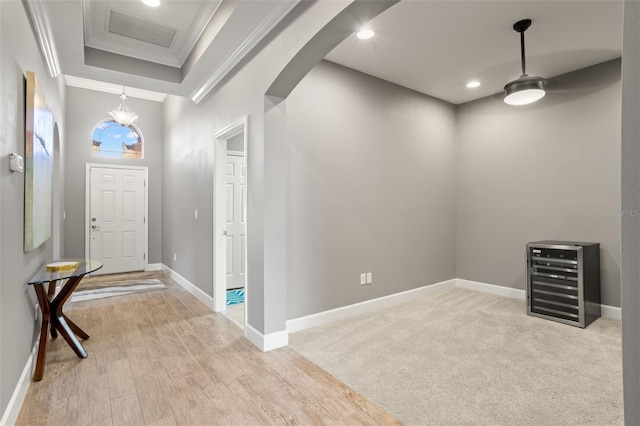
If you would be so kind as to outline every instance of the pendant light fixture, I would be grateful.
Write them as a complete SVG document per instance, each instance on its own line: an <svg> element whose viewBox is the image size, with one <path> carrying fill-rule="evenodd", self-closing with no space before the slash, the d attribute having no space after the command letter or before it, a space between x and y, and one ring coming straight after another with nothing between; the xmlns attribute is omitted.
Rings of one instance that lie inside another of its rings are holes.
<svg viewBox="0 0 640 426"><path fill-rule="evenodd" d="M120 96L121 100L121 104L115 109L109 112L109 115L113 118L115 122L124 127L126 127L134 123L138 116L127 107L126 102L127 96L123 85L122 93Z"/></svg>
<svg viewBox="0 0 640 426"><path fill-rule="evenodd" d="M532 77L526 74L525 45L524 33L530 26L532 21L529 18L515 23L513 29L520 34L521 44L521 57L522 75L516 80L510 82L504 87L505 93L504 102L510 105L524 105L532 103L540 99L545 96L545 90L546 80L541 77Z"/></svg>

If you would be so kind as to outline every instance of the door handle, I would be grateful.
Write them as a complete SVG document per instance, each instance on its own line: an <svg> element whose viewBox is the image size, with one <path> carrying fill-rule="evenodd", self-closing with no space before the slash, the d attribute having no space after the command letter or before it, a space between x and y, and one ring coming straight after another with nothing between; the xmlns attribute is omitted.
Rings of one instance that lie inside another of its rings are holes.
<svg viewBox="0 0 640 426"><path fill-rule="evenodd" d="M223 236L227 236L228 235L227 230L224 230L222 233Z"/></svg>
<svg viewBox="0 0 640 426"><path fill-rule="evenodd" d="M99 226L95 225L93 225L90 227L94 230L100 229L99 228Z"/></svg>

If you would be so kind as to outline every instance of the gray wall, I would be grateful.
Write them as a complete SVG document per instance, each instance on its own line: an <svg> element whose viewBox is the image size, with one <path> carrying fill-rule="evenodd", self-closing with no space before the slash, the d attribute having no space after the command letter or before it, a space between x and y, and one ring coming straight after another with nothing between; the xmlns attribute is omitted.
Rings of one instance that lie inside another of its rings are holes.
<svg viewBox="0 0 640 426"><path fill-rule="evenodd" d="M0 416L4 412L26 363L40 326L34 322L35 292L24 284L42 264L53 255L53 238L31 252L23 253L24 183L24 174L9 172L8 153L15 152L24 156L25 131L24 124L24 79L27 71L34 71L44 92L45 97L54 114L54 119L58 125L61 144L59 148L63 151L65 139L64 112L64 85L62 77L51 79L42 61L22 4L17 1L1 1L0 6L0 120L0 271Z"/></svg>
<svg viewBox="0 0 640 426"><path fill-rule="evenodd" d="M206 117L202 123L195 118L196 105L189 99L169 96L164 107L170 111L189 110L193 112L182 117L176 111L166 116L166 137L164 149L163 175L164 183L162 207L163 211L162 224L163 251L162 255L163 263L212 296L213 275L212 270L213 255L212 251L213 223L213 131L204 129L207 124ZM194 209L198 210L198 220L194 219Z"/></svg>
<svg viewBox="0 0 640 426"><path fill-rule="evenodd" d="M162 103L134 98L127 98L127 106L139 116L136 122L144 137L144 159L110 158L93 156L91 150L92 133L96 124L109 116L108 112L116 107L120 101L118 95L72 87L67 90L67 141L66 162L71 165L66 172L66 198L64 203L66 212L65 231L65 257L85 257L85 180L87 163L140 166L147 166L149 175L149 218L148 255L149 263L162 263L162 192L163 180L162 165L164 132Z"/></svg>
<svg viewBox="0 0 640 426"><path fill-rule="evenodd" d="M537 103L522 107L507 106L500 95L458 106L458 149L457 278L521 289L525 288L524 245L530 241L547 239L592 241L601 243L602 289L602 303L620 307L620 132L621 109L620 60L615 60L552 79L547 96Z"/></svg>
<svg viewBox="0 0 640 426"><path fill-rule="evenodd" d="M212 243L213 223L213 143L215 134L240 118L248 115L248 126L246 151L248 191L248 227L250 235L248 242L248 324L260 332L265 332L269 313L265 311L264 272L265 261L262 254L271 250L263 235L263 205L268 202L264 189L265 182L270 178L264 171L265 145L265 93L282 70L310 39L330 20L348 6L348 2L313 2L285 29L270 41L220 87L197 105L189 99L171 96L164 101L165 119L164 178L162 231L163 239L163 262L211 296L214 275L212 269L213 251ZM268 304L268 310L286 312L286 300L280 298ZM199 209L199 219L195 221L193 211ZM173 262L173 253L177 253L177 261ZM266 332L282 330L286 324L282 320L281 329Z"/></svg>
<svg viewBox="0 0 640 426"><path fill-rule="evenodd" d="M294 318L450 279L455 278L455 176L454 172L455 110L453 105L324 60L306 76L287 99L287 139L291 147L291 188L289 222L290 247L287 295L287 318ZM360 273L373 272L373 285L360 286Z"/></svg>
<svg viewBox="0 0 640 426"><path fill-rule="evenodd" d="M640 218L636 216L624 216L622 220L622 278L621 282L623 371L625 424L631 426L640 425L640 261ZM626 0L624 10L624 31L622 85L622 210L640 211L640 122L638 118L640 114L640 44L640 2Z"/></svg>

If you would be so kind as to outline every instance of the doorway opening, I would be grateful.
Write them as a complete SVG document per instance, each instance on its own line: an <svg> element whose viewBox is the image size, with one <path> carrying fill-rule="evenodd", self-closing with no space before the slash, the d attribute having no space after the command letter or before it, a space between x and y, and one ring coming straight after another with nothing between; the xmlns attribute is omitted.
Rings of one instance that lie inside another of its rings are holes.
<svg viewBox="0 0 640 426"><path fill-rule="evenodd" d="M245 328L248 300L247 277L247 178L246 173L247 149L247 117L237 121L215 134L214 161L214 227L214 260L213 264L214 288L214 311L222 312L241 328Z"/></svg>

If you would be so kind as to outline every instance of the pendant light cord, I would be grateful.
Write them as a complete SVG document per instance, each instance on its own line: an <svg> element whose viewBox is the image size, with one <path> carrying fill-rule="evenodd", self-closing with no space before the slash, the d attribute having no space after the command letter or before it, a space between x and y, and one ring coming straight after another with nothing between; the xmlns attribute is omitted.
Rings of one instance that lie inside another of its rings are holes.
<svg viewBox="0 0 640 426"><path fill-rule="evenodd" d="M521 51L521 59L522 75L526 75L526 69L525 50L525 46L524 31L520 31Z"/></svg>

